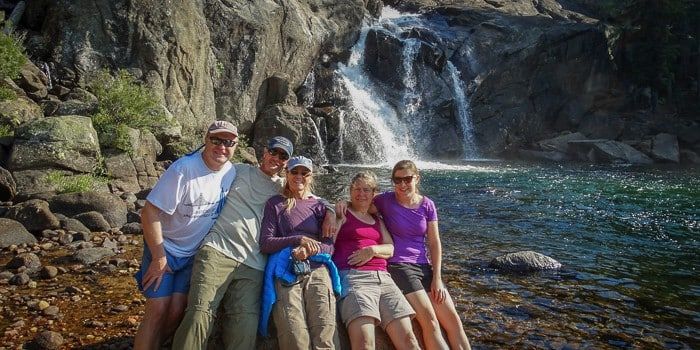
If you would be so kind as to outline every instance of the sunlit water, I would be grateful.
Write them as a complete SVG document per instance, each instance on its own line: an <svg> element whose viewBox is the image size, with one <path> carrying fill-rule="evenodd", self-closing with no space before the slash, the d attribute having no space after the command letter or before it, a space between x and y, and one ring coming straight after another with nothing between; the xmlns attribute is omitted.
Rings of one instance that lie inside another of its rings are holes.
<svg viewBox="0 0 700 350"><path fill-rule="evenodd" d="M637 349L700 349L700 259L700 170L646 169L581 165L551 166L483 162L469 165L423 164L422 179L421 190L434 200L438 209L445 261L444 274L475 349L527 348L578 349L624 348ZM487 266L493 257L520 250L534 250L555 258L565 266L561 271L526 275L501 274ZM346 196L348 179L360 168L343 166L340 173L319 177L318 193L330 199ZM389 189L389 168L375 169L382 179L381 188Z"/></svg>

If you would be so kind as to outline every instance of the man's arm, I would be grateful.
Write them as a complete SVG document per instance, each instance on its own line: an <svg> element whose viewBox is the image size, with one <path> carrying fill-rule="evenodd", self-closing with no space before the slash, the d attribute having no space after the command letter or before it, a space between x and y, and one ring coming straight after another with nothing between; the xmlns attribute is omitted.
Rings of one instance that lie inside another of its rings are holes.
<svg viewBox="0 0 700 350"><path fill-rule="evenodd" d="M158 289L162 280L163 275L168 272L172 272L167 264L167 260L163 243L163 237L161 223L159 217L161 210L147 200L145 205L141 212L142 219L141 220L146 246L144 249L149 249L152 259L143 278L143 290L152 285L154 291Z"/></svg>

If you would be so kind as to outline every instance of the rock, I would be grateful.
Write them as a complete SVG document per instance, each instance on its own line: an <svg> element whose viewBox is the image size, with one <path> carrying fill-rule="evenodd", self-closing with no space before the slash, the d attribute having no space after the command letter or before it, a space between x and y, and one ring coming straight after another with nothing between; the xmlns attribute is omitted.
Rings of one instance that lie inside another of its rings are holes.
<svg viewBox="0 0 700 350"><path fill-rule="evenodd" d="M104 248L108 248L113 250L118 248L117 242L109 239L110 238L105 238L101 245Z"/></svg>
<svg viewBox="0 0 700 350"><path fill-rule="evenodd" d="M124 305L118 305L111 308L111 311L116 312L124 312L128 310L128 306Z"/></svg>
<svg viewBox="0 0 700 350"><path fill-rule="evenodd" d="M32 253L23 253L18 255L13 258L6 264L6 268L11 269L18 269L21 267L25 267L29 269L37 269L42 266L39 258L36 254Z"/></svg>
<svg viewBox="0 0 700 350"><path fill-rule="evenodd" d="M91 173L101 156L96 132L89 117L73 116L62 116L58 117L47 117L22 124L15 132L15 140L8 164L8 168L13 171L20 170L55 168L85 173Z"/></svg>
<svg viewBox="0 0 700 350"><path fill-rule="evenodd" d="M99 212L93 211L77 214L74 218L84 224L90 231L106 232L110 229L110 225Z"/></svg>
<svg viewBox="0 0 700 350"><path fill-rule="evenodd" d="M64 341L63 337L59 333L52 331L43 331L35 338L35 342L39 349L45 349L50 350L59 349L63 346Z"/></svg>
<svg viewBox="0 0 700 350"><path fill-rule="evenodd" d="M92 237L92 233L88 231L84 231L86 232L77 232L73 235L74 239L74 241L83 241L87 242L90 241Z"/></svg>
<svg viewBox="0 0 700 350"><path fill-rule="evenodd" d="M28 60L21 69L19 77L16 81L21 88L26 92L28 96L35 100L39 100L46 97L48 93L47 85L48 83L48 79L44 73L30 61Z"/></svg>
<svg viewBox="0 0 700 350"><path fill-rule="evenodd" d="M578 140L569 142L570 148L570 153L577 159L590 162L599 163L622 163L640 165L650 164L654 162L649 157L630 146L624 143L610 140Z"/></svg>
<svg viewBox="0 0 700 350"><path fill-rule="evenodd" d="M519 158L529 160L542 161L546 161L561 162L569 159L569 157L564 153L556 151L540 151L519 149L517 153Z"/></svg>
<svg viewBox="0 0 700 350"><path fill-rule="evenodd" d="M0 165L0 202L12 201L16 195L17 191L16 184L10 172L2 167Z"/></svg>
<svg viewBox="0 0 700 350"><path fill-rule="evenodd" d="M3 249L13 245L32 244L37 242L37 239L26 230L22 224L14 220L4 218L0 218L0 249Z"/></svg>
<svg viewBox="0 0 700 350"><path fill-rule="evenodd" d="M57 316L60 311L60 309L56 306L52 305L42 310L43 315L48 316Z"/></svg>
<svg viewBox="0 0 700 350"><path fill-rule="evenodd" d="M700 157L697 153L687 149L681 149L680 151L681 161L682 163L687 164L700 164Z"/></svg>
<svg viewBox="0 0 700 350"><path fill-rule="evenodd" d="M18 171L12 171L13 177L16 179L17 193L16 201L24 201L30 199L47 199L55 195L56 191L55 186L47 181L48 170L22 170ZM70 172L64 171L57 171L61 174L71 174Z"/></svg>
<svg viewBox="0 0 700 350"><path fill-rule="evenodd" d="M41 269L40 273L40 276L45 279L50 279L56 277L58 273L58 269L56 267L52 266L45 266Z"/></svg>
<svg viewBox="0 0 700 350"><path fill-rule="evenodd" d="M74 238L72 234L66 233L61 233L58 238L58 242L63 245L67 245L73 242Z"/></svg>
<svg viewBox="0 0 700 350"><path fill-rule="evenodd" d="M506 272L525 272L556 269L561 268L561 264L557 261L545 255L532 251L519 251L521 252L511 253L495 258L490 262L490 266Z"/></svg>
<svg viewBox="0 0 700 350"><path fill-rule="evenodd" d="M73 256L74 260L86 265L90 265L95 263L106 257L111 257L115 255L114 251L109 248L87 248L77 251Z"/></svg>
<svg viewBox="0 0 700 350"><path fill-rule="evenodd" d="M679 163L680 159L680 155L677 137L674 135L663 133L661 133L653 137L652 142L651 157L658 162L666 162Z"/></svg>
<svg viewBox="0 0 700 350"><path fill-rule="evenodd" d="M125 234L130 234L134 235L143 233L142 228L140 223L136 222L131 222L133 223L128 223L123 226L122 225L121 231Z"/></svg>
<svg viewBox="0 0 700 350"><path fill-rule="evenodd" d="M8 271L4 271L0 272L0 280L8 280L14 276L14 275L12 272Z"/></svg>
<svg viewBox="0 0 700 350"><path fill-rule="evenodd" d="M77 100L68 100L59 103L57 109L51 114L58 116L65 116L74 115L85 116L89 116L97 112L98 108L97 103L88 103Z"/></svg>
<svg viewBox="0 0 700 350"><path fill-rule="evenodd" d="M599 115L593 115L584 117L578 130L590 138L597 139L608 139L615 140L621 135L625 127L624 120L617 116Z"/></svg>
<svg viewBox="0 0 700 350"><path fill-rule="evenodd" d="M16 285L20 286L28 284L31 281L29 275L26 273L22 272L22 273L15 274L12 278L9 279L8 283L11 285Z"/></svg>
<svg viewBox="0 0 700 350"><path fill-rule="evenodd" d="M39 199L33 199L10 207L5 215L6 218L14 220L21 223L28 231L35 232L39 232L45 229L55 229L60 227L60 223L58 219L51 211L47 202Z"/></svg>
<svg viewBox="0 0 700 350"><path fill-rule="evenodd" d="M569 133L558 136L554 138L542 140L536 143L539 148L544 151L555 151L563 153L567 153L568 149L568 141L587 140L586 136L578 132L573 133Z"/></svg>
<svg viewBox="0 0 700 350"><path fill-rule="evenodd" d="M83 223L76 219L65 217L67 218L60 219L60 227L67 231L84 232L90 232L90 231Z"/></svg>
<svg viewBox="0 0 700 350"><path fill-rule="evenodd" d="M141 217L139 213L134 211L129 211L127 214L127 223L140 223L141 219ZM122 231L126 233L123 229Z"/></svg>
<svg viewBox="0 0 700 350"><path fill-rule="evenodd" d="M68 193L55 196L49 200L49 204L54 211L70 216L91 211L95 211L102 214L111 227L120 227L126 223L126 213L127 215L126 205L119 197L110 193L92 192L83 192L81 193ZM91 229L93 229L88 224L76 217L74 217Z"/></svg>
<svg viewBox="0 0 700 350"><path fill-rule="evenodd" d="M9 125L13 127L17 127L22 124L35 120L39 120L43 118L43 111L41 107L30 99L22 97L20 97L14 100L8 100L0 101L0 125ZM17 135L17 131L15 131L15 135Z"/></svg>
<svg viewBox="0 0 700 350"><path fill-rule="evenodd" d="M50 304L44 300L41 300L37 303L36 308L37 310L41 311L45 309L50 306Z"/></svg>

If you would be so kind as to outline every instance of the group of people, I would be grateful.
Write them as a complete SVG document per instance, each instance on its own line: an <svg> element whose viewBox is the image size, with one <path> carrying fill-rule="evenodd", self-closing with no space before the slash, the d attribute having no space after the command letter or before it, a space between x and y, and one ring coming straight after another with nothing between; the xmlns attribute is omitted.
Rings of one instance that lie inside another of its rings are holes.
<svg viewBox="0 0 700 350"><path fill-rule="evenodd" d="M376 326L381 326L397 349L471 349L461 321L441 276L442 256L436 209L433 201L419 192L420 175L414 163L408 160L397 162L392 171L393 191L379 193L377 177L370 171L361 171L349 183L349 200L333 205L313 194L314 166L309 158L294 155L292 142L281 136L271 138L264 149L259 166L229 163L238 141L238 130L227 121L216 121L207 129L202 150L180 158L170 166L150 193L141 214L145 244L141 269L136 276L138 286L146 297L145 313L134 342L134 349L157 349L171 336L173 349L205 349L217 316L222 325L221 341L229 349L255 349L258 333L267 336L270 316L273 320L280 349L335 349L340 347L336 323L337 309L353 349L374 349ZM415 317L421 329L420 340L414 335L411 321Z"/></svg>

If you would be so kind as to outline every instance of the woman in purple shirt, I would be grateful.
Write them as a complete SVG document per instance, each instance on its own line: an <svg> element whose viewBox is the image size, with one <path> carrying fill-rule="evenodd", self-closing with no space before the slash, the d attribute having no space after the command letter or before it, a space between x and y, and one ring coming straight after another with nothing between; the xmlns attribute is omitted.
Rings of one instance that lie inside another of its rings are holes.
<svg viewBox="0 0 700 350"><path fill-rule="evenodd" d="M442 251L438 228L437 212L433 201L419 193L417 186L421 177L416 166L411 160L401 160L392 169L393 192L385 192L375 197L373 203L382 216L388 230L391 234L394 242L394 254L389 260L388 271L415 311L423 332L423 340L427 349L448 349L448 342L451 349L470 349L470 345L452 300L442 280L441 271ZM447 335L447 343L443 337L440 329L441 325Z"/></svg>
<svg viewBox="0 0 700 350"><path fill-rule="evenodd" d="M261 225L260 248L262 253L271 254L288 247L293 247L292 254L296 261L306 261L308 257L321 253L333 254L333 237L323 238L321 233L326 207L320 199L312 194L313 168L311 160L304 157L291 157L287 163L286 183L282 194L271 198L266 205ZM335 349L333 339L336 327L335 301L328 269L322 264L310 262L310 270L307 275L297 276L297 282L288 286L277 280L275 286L277 301L273 308L273 318L277 331L277 336L280 349Z"/></svg>

